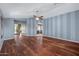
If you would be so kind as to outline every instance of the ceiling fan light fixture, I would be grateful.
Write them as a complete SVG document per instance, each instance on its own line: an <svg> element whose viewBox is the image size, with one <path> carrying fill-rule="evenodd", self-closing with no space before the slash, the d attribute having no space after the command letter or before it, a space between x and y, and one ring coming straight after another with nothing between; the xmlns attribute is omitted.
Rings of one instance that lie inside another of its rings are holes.
<svg viewBox="0 0 79 59"><path fill-rule="evenodd" d="M37 18L36 16L36 20L39 20L38 16Z"/></svg>

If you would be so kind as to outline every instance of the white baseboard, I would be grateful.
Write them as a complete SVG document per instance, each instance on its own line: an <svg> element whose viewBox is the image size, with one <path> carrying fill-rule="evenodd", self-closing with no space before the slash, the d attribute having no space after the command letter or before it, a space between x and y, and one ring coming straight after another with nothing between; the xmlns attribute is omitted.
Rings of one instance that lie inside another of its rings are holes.
<svg viewBox="0 0 79 59"><path fill-rule="evenodd" d="M79 43L79 41L70 40L58 37L56 37L44 35L44 36L54 38L67 41L78 43Z"/></svg>
<svg viewBox="0 0 79 59"><path fill-rule="evenodd" d="M13 35L12 37L2 38L5 40L13 39L14 37Z"/></svg>

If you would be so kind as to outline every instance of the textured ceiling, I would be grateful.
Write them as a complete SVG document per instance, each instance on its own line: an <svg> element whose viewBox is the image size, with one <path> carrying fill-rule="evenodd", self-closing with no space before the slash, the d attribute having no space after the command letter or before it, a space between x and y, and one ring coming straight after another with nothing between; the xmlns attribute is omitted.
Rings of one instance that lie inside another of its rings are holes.
<svg viewBox="0 0 79 59"><path fill-rule="evenodd" d="M9 18L27 18L32 17L35 13L36 9L37 10L41 11L39 13L39 15L45 16L43 17L47 17L47 12L51 12L49 11L52 10L57 7L63 4L59 3L3 3L5 4L1 3L0 4L0 8L2 12L4 17Z"/></svg>

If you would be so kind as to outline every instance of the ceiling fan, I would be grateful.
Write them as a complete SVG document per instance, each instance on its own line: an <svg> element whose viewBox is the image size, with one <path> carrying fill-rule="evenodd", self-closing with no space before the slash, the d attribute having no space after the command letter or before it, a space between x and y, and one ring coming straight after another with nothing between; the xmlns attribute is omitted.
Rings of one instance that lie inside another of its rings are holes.
<svg viewBox="0 0 79 59"><path fill-rule="evenodd" d="M34 12L37 14L32 16L37 20L43 20L43 17L45 16L40 16L38 15L39 11L38 10Z"/></svg>
<svg viewBox="0 0 79 59"><path fill-rule="evenodd" d="M43 20L43 16L39 16L33 15L36 20Z"/></svg>

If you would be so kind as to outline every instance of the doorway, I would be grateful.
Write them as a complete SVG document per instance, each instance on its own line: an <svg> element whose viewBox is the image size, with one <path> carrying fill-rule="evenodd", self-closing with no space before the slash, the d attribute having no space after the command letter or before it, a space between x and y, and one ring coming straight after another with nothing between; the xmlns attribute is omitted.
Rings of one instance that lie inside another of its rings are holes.
<svg viewBox="0 0 79 59"><path fill-rule="evenodd" d="M26 23L22 21L17 21L16 23L15 21L14 27L15 31L13 32L16 34L21 34L19 33L25 34L26 32Z"/></svg>

